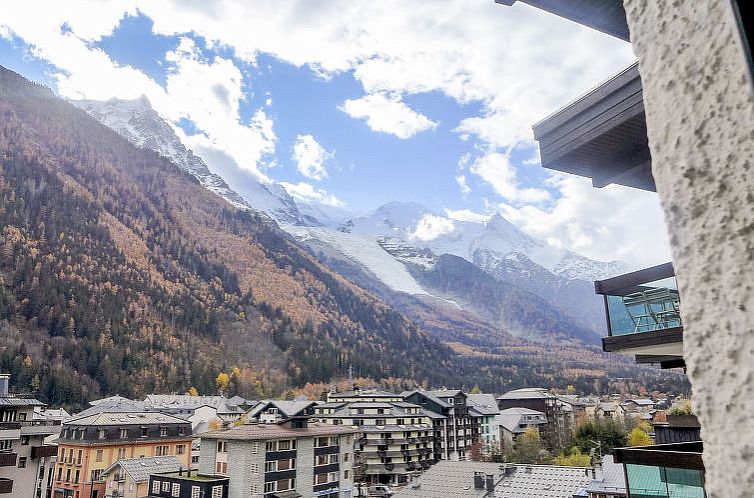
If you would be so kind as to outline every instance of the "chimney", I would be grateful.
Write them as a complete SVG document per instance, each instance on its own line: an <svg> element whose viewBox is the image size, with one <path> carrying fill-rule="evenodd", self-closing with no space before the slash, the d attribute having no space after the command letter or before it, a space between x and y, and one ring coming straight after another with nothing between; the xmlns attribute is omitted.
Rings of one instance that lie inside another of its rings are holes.
<svg viewBox="0 0 754 498"><path fill-rule="evenodd" d="M183 467L181 466L180 465L178 475L181 476L183 476Z"/></svg>
<svg viewBox="0 0 754 498"><path fill-rule="evenodd" d="M494 475L488 474L485 477L485 488L488 493L494 493L495 486L494 479Z"/></svg>
<svg viewBox="0 0 754 498"><path fill-rule="evenodd" d="M474 482L474 489L484 489L485 485L484 480L484 474L483 474L479 472L474 472L473 480Z"/></svg>
<svg viewBox="0 0 754 498"><path fill-rule="evenodd" d="M0 397L9 397L9 390L10 374L0 374Z"/></svg>

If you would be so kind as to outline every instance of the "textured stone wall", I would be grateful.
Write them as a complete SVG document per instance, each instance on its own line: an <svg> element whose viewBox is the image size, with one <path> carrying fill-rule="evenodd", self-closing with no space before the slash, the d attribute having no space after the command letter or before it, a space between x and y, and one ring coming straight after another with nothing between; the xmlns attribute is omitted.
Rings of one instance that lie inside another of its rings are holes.
<svg viewBox="0 0 754 498"><path fill-rule="evenodd" d="M624 0L635 54L639 57L654 175L668 225L682 301L685 357L694 391L694 407L701 420L708 495L712 497L752 496L754 485L754 171L754 102L749 70L728 0Z"/></svg>

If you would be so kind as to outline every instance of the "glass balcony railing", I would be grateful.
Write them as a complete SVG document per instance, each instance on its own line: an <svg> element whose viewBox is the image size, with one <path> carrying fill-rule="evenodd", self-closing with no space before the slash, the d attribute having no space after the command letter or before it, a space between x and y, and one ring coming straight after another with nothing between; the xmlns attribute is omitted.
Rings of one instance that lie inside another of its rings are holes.
<svg viewBox="0 0 754 498"><path fill-rule="evenodd" d="M617 336L657 331L681 327L680 304L677 282L670 263L601 281L595 282L596 293L604 295L608 322L608 331L610 336Z"/></svg>
<svg viewBox="0 0 754 498"><path fill-rule="evenodd" d="M628 489L632 498L705 498L703 474L700 470L673 468L634 464L625 464Z"/></svg>

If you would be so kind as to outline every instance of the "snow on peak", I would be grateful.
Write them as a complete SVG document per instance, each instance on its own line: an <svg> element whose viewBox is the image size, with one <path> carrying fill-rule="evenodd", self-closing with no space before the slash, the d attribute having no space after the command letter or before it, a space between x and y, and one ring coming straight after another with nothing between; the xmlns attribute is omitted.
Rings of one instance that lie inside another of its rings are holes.
<svg viewBox="0 0 754 498"><path fill-rule="evenodd" d="M316 220L305 217L299 211L296 203L283 187L277 184L267 184L255 179L247 179L240 193L230 188L226 181L218 175L211 172L202 158L196 155L183 144L171 125L154 110L146 96L131 100L111 99L104 101L82 100L70 101L138 147L151 150L168 159L181 169L195 177L206 188L222 197L235 206L242 209L252 209L264 212L281 223L306 224L317 224Z"/></svg>

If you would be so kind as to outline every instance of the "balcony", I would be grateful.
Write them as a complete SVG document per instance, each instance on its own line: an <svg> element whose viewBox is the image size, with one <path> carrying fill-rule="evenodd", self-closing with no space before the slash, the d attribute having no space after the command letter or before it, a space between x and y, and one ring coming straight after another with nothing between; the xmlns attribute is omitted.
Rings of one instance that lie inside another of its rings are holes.
<svg viewBox="0 0 754 498"><path fill-rule="evenodd" d="M629 353L636 355L638 363L659 363L665 368L681 366L683 353L682 338L683 327L680 314L680 301L677 284L672 265L669 263L596 282L595 292L604 296L605 308L607 316L608 336L602 340L604 351Z"/></svg>
<svg viewBox="0 0 754 498"><path fill-rule="evenodd" d="M702 441L693 442L624 448L616 448L614 454L615 462L624 464L627 486L630 496L669 498L679 497L688 498L707 498L704 489L704 468L702 460Z"/></svg>
<svg viewBox="0 0 754 498"><path fill-rule="evenodd" d="M41 446L36 446L32 447L31 454L31 458L33 459L52 457L57 455L58 446L48 445Z"/></svg>
<svg viewBox="0 0 754 498"><path fill-rule="evenodd" d="M10 479L4 478L0 478L0 494L11 494L13 491L13 485L14 481Z"/></svg>
<svg viewBox="0 0 754 498"><path fill-rule="evenodd" d="M33 420L31 421L24 421L20 422L21 435L50 435L60 433L61 422L56 420Z"/></svg>
<svg viewBox="0 0 754 498"><path fill-rule="evenodd" d="M17 463L17 453L13 452L0 452L0 467L4 467L15 466Z"/></svg>
<svg viewBox="0 0 754 498"><path fill-rule="evenodd" d="M19 422L0 422L0 439L19 439L21 435L21 426Z"/></svg>

